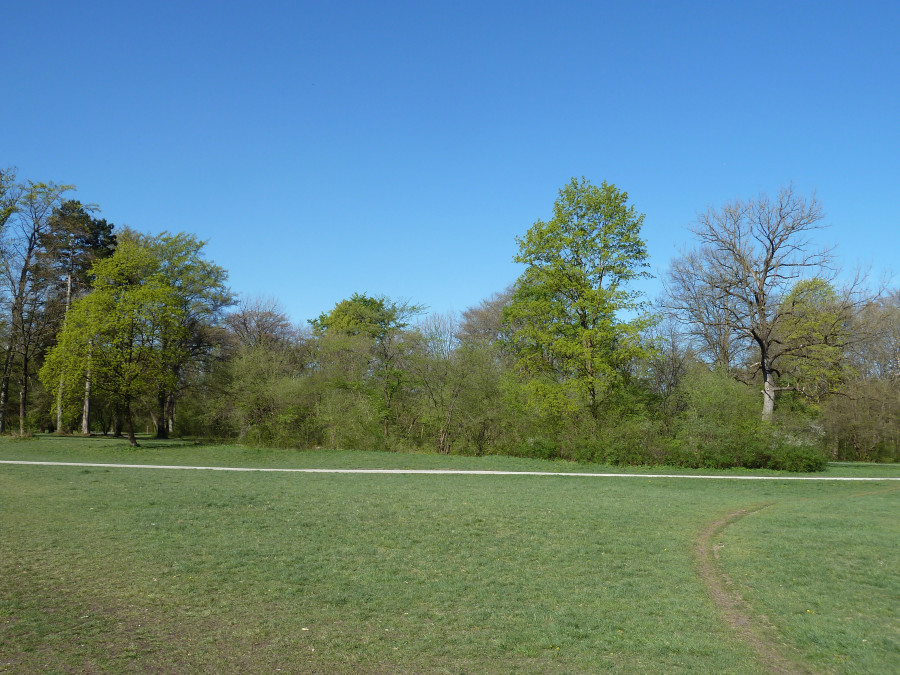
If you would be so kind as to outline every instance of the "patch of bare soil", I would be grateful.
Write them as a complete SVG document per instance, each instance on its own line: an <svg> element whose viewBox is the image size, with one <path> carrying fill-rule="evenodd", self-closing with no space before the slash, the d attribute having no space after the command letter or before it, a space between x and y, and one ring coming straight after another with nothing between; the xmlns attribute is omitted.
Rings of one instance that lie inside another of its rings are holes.
<svg viewBox="0 0 900 675"><path fill-rule="evenodd" d="M722 544L715 540L728 526L742 518L765 508L772 504L762 504L732 512L712 523L702 531L697 541L696 551L700 576L727 623L739 639L755 650L763 664L771 673L808 673L809 671L785 655L786 647L776 644L765 636L773 631L765 617L754 615L728 576L719 569L717 562Z"/></svg>

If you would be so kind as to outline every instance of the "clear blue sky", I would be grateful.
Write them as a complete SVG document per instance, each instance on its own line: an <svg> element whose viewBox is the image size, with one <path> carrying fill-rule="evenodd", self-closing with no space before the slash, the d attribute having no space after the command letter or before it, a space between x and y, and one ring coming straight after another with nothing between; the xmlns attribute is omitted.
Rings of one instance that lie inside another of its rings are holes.
<svg viewBox="0 0 900 675"><path fill-rule="evenodd" d="M438 311L463 310L516 279L515 241L536 219L549 217L558 189L573 175L616 184L646 216L644 233L655 273L662 274L678 248L691 243L686 227L700 209L769 192L790 181L806 194L815 189L831 225L825 236L848 266L871 263L876 273L900 268L900 6L899 2L423 2L34 2L6 3L3 10L4 93L0 116L0 166L18 166L20 178L76 184L81 201L97 203L108 220L146 232L187 231L209 241L208 256L228 270L235 292L275 296L295 321L310 319L356 291L409 299Z"/></svg>

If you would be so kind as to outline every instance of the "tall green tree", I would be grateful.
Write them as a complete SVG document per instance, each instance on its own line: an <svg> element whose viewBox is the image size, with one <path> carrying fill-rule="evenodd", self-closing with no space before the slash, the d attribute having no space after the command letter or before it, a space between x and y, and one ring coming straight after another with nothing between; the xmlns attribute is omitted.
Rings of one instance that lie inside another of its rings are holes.
<svg viewBox="0 0 900 675"><path fill-rule="evenodd" d="M94 261L111 255L116 246L116 236L113 232L113 225L104 219L95 218L92 214L96 209L91 205L84 205L78 200L66 200L51 215L48 229L40 236L42 265L49 282L56 290L56 295L63 307L56 330L61 327L63 318L68 312L74 297L82 295L90 288L90 270ZM82 434L90 433L90 374L86 373L81 424ZM61 380L58 390L56 412L56 431L64 430L63 400L64 387Z"/></svg>
<svg viewBox="0 0 900 675"><path fill-rule="evenodd" d="M77 200L67 200L54 210L50 218L47 230L40 235L41 255L50 274L55 280L65 301L66 309L70 306L73 298L87 290L90 285L90 269L95 261L113 254L116 244L116 236L113 232L114 226L104 219L93 217L96 206L83 204Z"/></svg>
<svg viewBox="0 0 900 675"><path fill-rule="evenodd" d="M529 375L532 387L550 407L567 413L584 404L594 419L599 421L603 399L621 382L626 364L644 353L639 336L646 319L634 316L642 310L641 296L629 283L648 275L647 248L639 233L645 217L628 204L628 194L605 182L596 187L585 179L573 179L559 191L550 221L537 220L523 238L516 238L520 249L514 260L527 266L515 287L512 299L502 312L509 332L508 340L521 369Z"/></svg>
<svg viewBox="0 0 900 675"><path fill-rule="evenodd" d="M156 270L174 291L178 309L179 324L172 326L172 330L162 336L165 351L179 357L172 364L174 379L161 382L157 395L157 404L153 416L156 422L157 438L165 438L174 430L176 401L179 393L187 387L194 372L210 357L222 334L220 329L224 321L224 310L235 302L233 296L226 284L228 275L225 269L206 259L204 253L206 243L191 234L164 232L153 237L129 232L128 236L133 237L152 254L157 262Z"/></svg>
<svg viewBox="0 0 900 675"><path fill-rule="evenodd" d="M81 392L88 369L94 387L101 389L122 412L132 447L137 445L134 432L134 410L136 402L163 388L173 388L177 377L175 367L184 360L183 306L177 290L168 283L153 252L131 239L122 239L113 256L95 263L93 267L94 280L91 293L73 303L58 338L58 344L49 353L40 374L45 386L54 387L62 379L69 391Z"/></svg>

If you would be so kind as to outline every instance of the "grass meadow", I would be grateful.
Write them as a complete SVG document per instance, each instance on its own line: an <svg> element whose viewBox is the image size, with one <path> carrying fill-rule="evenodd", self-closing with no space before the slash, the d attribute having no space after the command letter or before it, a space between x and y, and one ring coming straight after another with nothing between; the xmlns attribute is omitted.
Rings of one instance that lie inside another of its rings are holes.
<svg viewBox="0 0 900 675"><path fill-rule="evenodd" d="M243 473L0 464L0 672L535 673L756 673L775 669L830 673L900 673L900 482L749 481L532 476ZM0 459L303 468L428 468L620 472L624 469L497 457L474 458L358 452L264 450L148 441L134 450L121 440L49 437L26 441L0 441ZM706 535L714 573L752 629L749 637L714 599L698 553ZM899 477L900 466L832 465L824 475ZM711 531L710 525L744 508L749 513ZM760 644L780 654L781 667L761 657Z"/></svg>

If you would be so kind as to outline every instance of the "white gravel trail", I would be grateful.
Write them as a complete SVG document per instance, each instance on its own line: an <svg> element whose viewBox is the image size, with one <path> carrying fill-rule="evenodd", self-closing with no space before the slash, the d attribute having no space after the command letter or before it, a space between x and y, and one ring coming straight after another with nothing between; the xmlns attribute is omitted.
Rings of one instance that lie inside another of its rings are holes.
<svg viewBox="0 0 900 675"><path fill-rule="evenodd" d="M602 473L483 470L425 469L354 469L332 468L279 468L167 465L103 463L6 460L0 460L0 464L100 468L219 471L234 472L307 473L342 474L452 475L548 476L561 477L618 478L651 478L784 481L900 481L900 477L847 477L814 475L806 476L707 475L689 474Z"/></svg>

